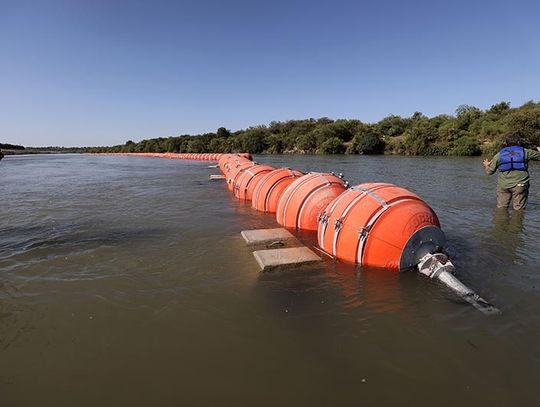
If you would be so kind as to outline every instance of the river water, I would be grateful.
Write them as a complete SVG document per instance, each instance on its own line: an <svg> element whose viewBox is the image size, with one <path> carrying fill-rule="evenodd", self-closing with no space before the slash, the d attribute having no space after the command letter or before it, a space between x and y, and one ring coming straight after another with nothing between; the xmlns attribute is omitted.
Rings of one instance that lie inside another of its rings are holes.
<svg viewBox="0 0 540 407"><path fill-rule="evenodd" d="M261 275L251 253L240 238L240 230L277 226L273 218L235 200L221 181L209 181L209 163L148 158L71 155L8 156L0 162L0 406L371 406L414 405L537 406L540 402L540 186L540 165L531 164L532 188L529 207L524 215L495 212L495 178L484 176L480 158L428 158L385 156L259 156L258 161L275 166L287 165L297 169L342 172L351 185L371 181L393 182L415 191L434 208L450 243L458 277L503 311L499 316L485 316L438 285L412 272L399 274L377 269L360 269L326 260L324 267L294 273ZM308 244L314 241L313 234L301 236Z"/></svg>

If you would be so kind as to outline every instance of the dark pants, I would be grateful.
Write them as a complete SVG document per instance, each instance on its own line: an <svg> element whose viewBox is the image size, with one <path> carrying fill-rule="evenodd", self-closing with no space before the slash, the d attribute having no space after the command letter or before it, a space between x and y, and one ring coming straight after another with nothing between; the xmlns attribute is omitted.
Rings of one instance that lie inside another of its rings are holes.
<svg viewBox="0 0 540 407"><path fill-rule="evenodd" d="M529 185L519 184L513 188L505 189L498 187L497 190L497 208L508 208L512 200L513 203L513 209L516 210L525 209L527 203L529 191Z"/></svg>

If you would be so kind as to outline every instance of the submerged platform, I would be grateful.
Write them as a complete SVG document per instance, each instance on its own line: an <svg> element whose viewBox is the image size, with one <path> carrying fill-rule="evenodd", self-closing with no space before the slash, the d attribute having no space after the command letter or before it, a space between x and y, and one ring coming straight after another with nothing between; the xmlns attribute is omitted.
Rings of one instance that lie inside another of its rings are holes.
<svg viewBox="0 0 540 407"><path fill-rule="evenodd" d="M302 247L298 247L264 250L260 250L253 252L255 258L261 268L261 272L272 272L288 270L308 265L316 264L322 261L320 257L312 251L303 245Z"/></svg>
<svg viewBox="0 0 540 407"><path fill-rule="evenodd" d="M302 244L290 232L283 228L276 228L272 229L263 229L242 231L241 234L245 241L248 245L257 248L272 248L276 249L278 248L299 246Z"/></svg>

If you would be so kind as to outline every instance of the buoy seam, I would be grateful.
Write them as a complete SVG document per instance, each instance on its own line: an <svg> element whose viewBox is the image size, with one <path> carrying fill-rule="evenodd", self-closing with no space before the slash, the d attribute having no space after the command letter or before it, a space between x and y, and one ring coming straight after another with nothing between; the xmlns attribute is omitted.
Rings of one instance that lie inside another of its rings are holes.
<svg viewBox="0 0 540 407"><path fill-rule="evenodd" d="M326 210L324 211L327 215L328 217L329 218L341 200L347 195L348 195L351 190L352 189L348 189L338 197L333 205L329 208L328 209L328 213ZM322 229L320 236L320 242L322 243L322 247L324 250L324 240L325 236L328 226L328 218L325 223L323 224Z"/></svg>
<svg viewBox="0 0 540 407"><path fill-rule="evenodd" d="M271 177L271 173L277 170L273 170L263 176L263 177L256 187L255 186L254 195L251 201L254 203L254 207L257 207L259 203L260 197L261 192L264 186L268 181ZM266 202L266 197L265 200Z"/></svg>
<svg viewBox="0 0 540 407"><path fill-rule="evenodd" d="M363 198L367 195L365 191L362 191L358 196L353 199L345 209L339 219L343 222L352 208ZM336 256L337 249L337 245L341 230L344 228L342 227L336 230L335 228L335 230L333 239L332 252L332 256Z"/></svg>
<svg viewBox="0 0 540 407"><path fill-rule="evenodd" d="M267 212L268 210L268 206L269 202L268 201L271 194L276 187L285 180L294 177L290 175L285 175L274 182L266 194L265 198L264 207L264 211Z"/></svg>
<svg viewBox="0 0 540 407"><path fill-rule="evenodd" d="M244 189L244 200L247 200L247 191L249 186L255 177L260 174L264 172L271 172L272 170L265 169L260 171L259 171L250 178L247 183Z"/></svg>
<svg viewBox="0 0 540 407"><path fill-rule="evenodd" d="M291 200L297 190L308 181L312 179L317 176L318 173L308 173L306 179L305 179L293 188L293 189L287 198L287 201L285 202L281 216L284 227L286 222L285 215L286 213Z"/></svg>
<svg viewBox="0 0 540 407"><path fill-rule="evenodd" d="M406 198L395 201L391 204L381 208L370 218L365 227L362 228L359 232L360 234L359 245L357 253L357 263L361 265L363 264L362 262L364 253L364 249L370 234L370 232L374 225L377 221L389 208L397 205L403 202L409 201L414 199L409 198Z"/></svg>
<svg viewBox="0 0 540 407"><path fill-rule="evenodd" d="M324 188L333 184L340 185L334 181L329 181L327 177L322 176L321 178L323 178L326 182L326 183L316 188L309 193L304 199L301 204L296 223L298 229L302 229L300 227L300 220L302 219L302 215L303 213L307 202L313 194Z"/></svg>

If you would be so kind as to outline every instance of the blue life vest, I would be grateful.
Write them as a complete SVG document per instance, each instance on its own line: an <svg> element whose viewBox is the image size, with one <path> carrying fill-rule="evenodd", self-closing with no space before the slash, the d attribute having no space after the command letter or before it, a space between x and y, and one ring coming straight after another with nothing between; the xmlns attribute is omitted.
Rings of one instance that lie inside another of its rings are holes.
<svg viewBox="0 0 540 407"><path fill-rule="evenodd" d="M505 148L500 151L500 165L499 170L502 172L513 170L523 171L527 170L526 154L524 148L520 146L511 146Z"/></svg>

